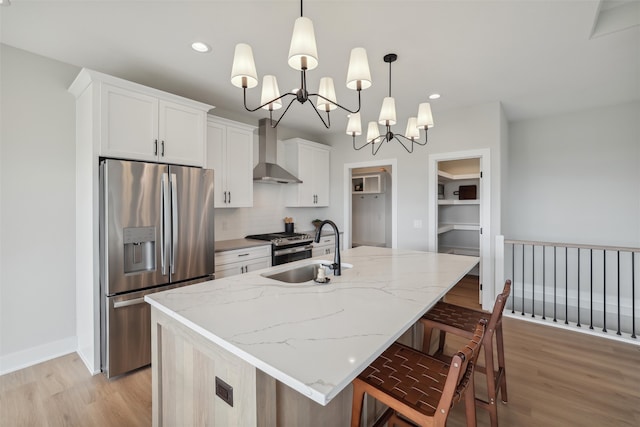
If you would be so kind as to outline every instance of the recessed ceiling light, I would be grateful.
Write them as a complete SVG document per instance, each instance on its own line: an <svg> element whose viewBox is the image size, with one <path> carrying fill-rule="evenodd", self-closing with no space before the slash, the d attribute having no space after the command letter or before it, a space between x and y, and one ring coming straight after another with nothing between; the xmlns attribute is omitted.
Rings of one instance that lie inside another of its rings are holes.
<svg viewBox="0 0 640 427"><path fill-rule="evenodd" d="M429 95L429 99L433 100L438 99L442 96L441 95L437 93L432 93L434 94Z"/></svg>
<svg viewBox="0 0 640 427"><path fill-rule="evenodd" d="M206 53L210 51L211 47L205 43L201 42L193 42L191 46L193 50L194 50L201 53Z"/></svg>

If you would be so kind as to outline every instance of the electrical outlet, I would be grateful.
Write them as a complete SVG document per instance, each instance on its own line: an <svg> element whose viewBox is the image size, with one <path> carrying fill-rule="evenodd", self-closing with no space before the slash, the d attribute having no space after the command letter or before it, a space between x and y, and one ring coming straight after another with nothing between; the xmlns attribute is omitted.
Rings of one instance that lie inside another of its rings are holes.
<svg viewBox="0 0 640 427"><path fill-rule="evenodd" d="M216 395L232 407L233 407L233 387L228 384L216 376L215 379L215 389Z"/></svg>
<svg viewBox="0 0 640 427"><path fill-rule="evenodd" d="M423 226L422 220L418 219L415 219L413 222L413 227L417 229L421 229Z"/></svg>

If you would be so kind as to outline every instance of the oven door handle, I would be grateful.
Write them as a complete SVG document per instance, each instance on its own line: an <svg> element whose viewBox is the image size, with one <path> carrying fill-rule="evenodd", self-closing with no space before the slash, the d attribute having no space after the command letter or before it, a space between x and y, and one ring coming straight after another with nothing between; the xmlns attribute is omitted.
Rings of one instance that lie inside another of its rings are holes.
<svg viewBox="0 0 640 427"><path fill-rule="evenodd" d="M291 254L308 251L312 250L312 245L304 245L306 246L302 246L284 249L274 251L273 255L276 256L286 255Z"/></svg>

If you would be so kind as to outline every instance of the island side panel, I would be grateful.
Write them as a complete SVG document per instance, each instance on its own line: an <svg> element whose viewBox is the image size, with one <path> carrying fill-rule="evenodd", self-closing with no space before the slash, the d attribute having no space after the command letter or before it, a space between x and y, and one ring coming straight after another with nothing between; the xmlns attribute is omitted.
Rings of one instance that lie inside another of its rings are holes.
<svg viewBox="0 0 640 427"><path fill-rule="evenodd" d="M263 419L258 423L256 391L263 377L257 375L254 367L190 330L152 306L152 402L153 426L164 426L189 425L218 426L241 425L264 426L275 425ZM233 387L233 408L215 394L215 380L216 376ZM261 396L261 407L268 406L265 396Z"/></svg>
<svg viewBox="0 0 640 427"><path fill-rule="evenodd" d="M325 406L323 406L299 393L283 383L276 381L277 403L277 427L324 426L348 426L350 423L352 400L352 385L346 387Z"/></svg>

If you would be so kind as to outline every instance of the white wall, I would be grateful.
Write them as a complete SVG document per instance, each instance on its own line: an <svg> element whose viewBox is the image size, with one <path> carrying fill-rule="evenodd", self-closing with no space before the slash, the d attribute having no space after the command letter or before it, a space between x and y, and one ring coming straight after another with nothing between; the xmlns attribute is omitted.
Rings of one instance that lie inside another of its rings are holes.
<svg viewBox="0 0 640 427"><path fill-rule="evenodd" d="M66 89L80 70L76 67L47 59L1 44L0 49L1 64L2 116L0 170L0 233L2 241L0 252L0 374L76 350L75 298L75 101Z"/></svg>
<svg viewBox="0 0 640 427"><path fill-rule="evenodd" d="M332 140L333 151L331 157L331 198L330 215L339 220L338 225L343 226L343 174L344 164L372 160L397 159L398 207L398 248L427 250L427 197L428 187L427 170L429 154L485 148L491 148L492 195L499 192L500 168L500 154L499 156L501 108L499 103L491 103L458 110L438 113L434 107L435 125L429 132L429 143L424 147L416 146L412 155L407 153L401 146L395 145L382 146L375 158L367 148L360 151L353 150L351 139L347 136ZM500 196L492 196L492 212L499 212ZM422 221L422 228L414 228L414 220ZM498 232L500 224L492 222L492 228Z"/></svg>
<svg viewBox="0 0 640 427"><path fill-rule="evenodd" d="M510 178L508 189L509 202L503 227L505 238L570 243L640 247L640 102L631 103L512 123L509 132L509 162Z"/></svg>
<svg viewBox="0 0 640 427"><path fill-rule="evenodd" d="M380 162L397 160L397 226L398 232L397 247L405 249L428 250L428 202L429 186L434 184L434 196L436 189L435 184L428 181L428 155L454 152L485 149L489 150L490 163L483 173L490 174L491 198L490 241L491 248L488 256L491 261L495 252L495 236L500 233L501 183L501 161L500 148L505 139L504 135L506 122L500 103L496 102L451 111L438 112L434 106L435 127L429 130L429 143L424 147L416 146L413 153L409 154L399 144L391 144L381 147L376 157L372 156L370 149L354 150L350 137L340 137L332 141L333 151L331 157L331 203L329 216L339 219L338 225L344 230L343 203L343 194L344 190L343 175L344 164L363 162L375 159ZM484 288L488 291L482 295L489 309L494 300L493 290ZM493 261L487 264L487 278L489 283L493 283ZM361 136L356 145L363 144Z"/></svg>

